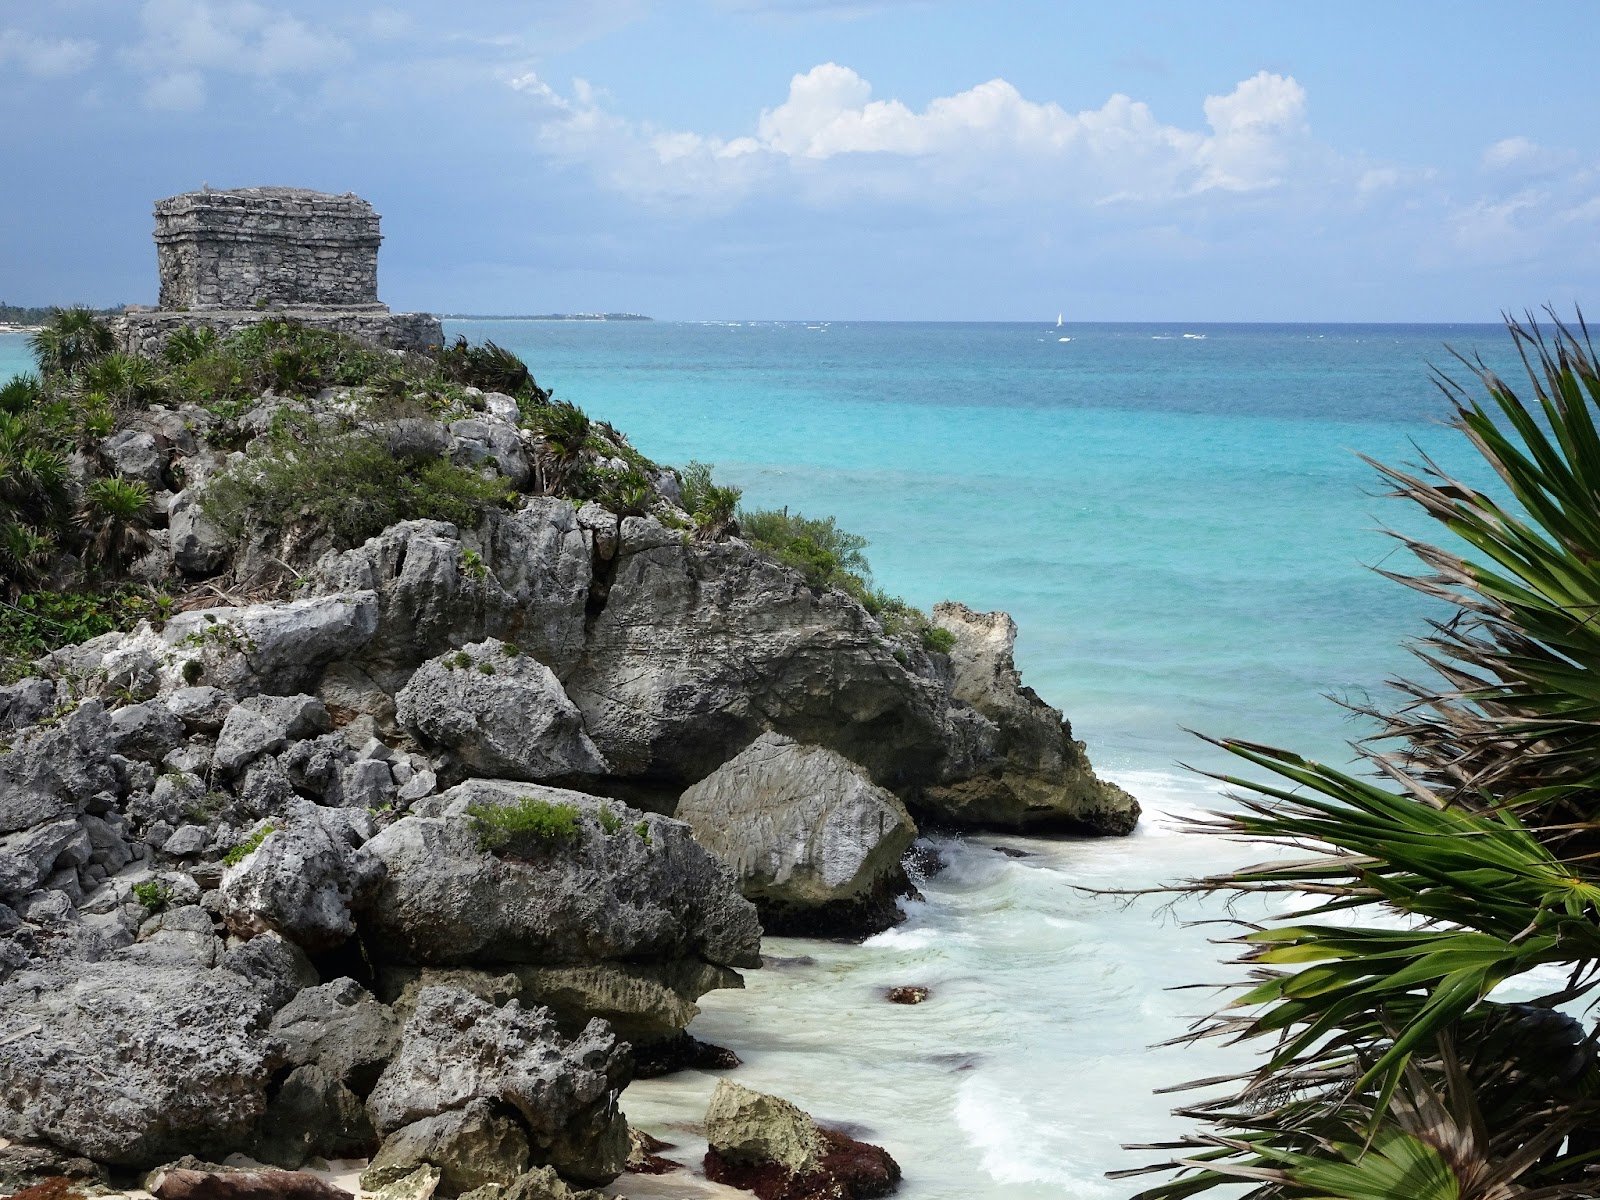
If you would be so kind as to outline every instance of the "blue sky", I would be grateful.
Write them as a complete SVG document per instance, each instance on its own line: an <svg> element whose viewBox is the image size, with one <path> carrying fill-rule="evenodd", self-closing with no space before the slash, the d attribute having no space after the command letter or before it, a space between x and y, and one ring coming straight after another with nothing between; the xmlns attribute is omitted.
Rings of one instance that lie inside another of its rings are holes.
<svg viewBox="0 0 1600 1200"><path fill-rule="evenodd" d="M1600 301L1600 73L1591 68L1600 4L1174 2L953 4L921 0L750 0L567 2L563 0L49 0L0 6L0 299L16 302L151 302L155 290L150 201L191 187L282 183L364 194L385 217L380 290L394 307L489 312L628 310L679 318L1030 319L1064 310L1075 320L1493 320L1501 309Z"/></svg>

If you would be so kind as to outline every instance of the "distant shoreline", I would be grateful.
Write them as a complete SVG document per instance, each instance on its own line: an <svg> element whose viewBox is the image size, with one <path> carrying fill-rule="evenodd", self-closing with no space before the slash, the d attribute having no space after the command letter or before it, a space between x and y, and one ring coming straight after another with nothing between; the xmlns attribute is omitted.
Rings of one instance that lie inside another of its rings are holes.
<svg viewBox="0 0 1600 1200"><path fill-rule="evenodd" d="M0 322L0 334L9 333L15 334L32 333L40 331L43 327L38 325L28 325L5 322Z"/></svg>
<svg viewBox="0 0 1600 1200"><path fill-rule="evenodd" d="M589 321L594 322L617 321L651 321L655 318L644 315L629 313L615 313L593 314L586 313L564 314L509 315L501 314L473 314L445 313L439 315L445 320L547 321Z"/></svg>

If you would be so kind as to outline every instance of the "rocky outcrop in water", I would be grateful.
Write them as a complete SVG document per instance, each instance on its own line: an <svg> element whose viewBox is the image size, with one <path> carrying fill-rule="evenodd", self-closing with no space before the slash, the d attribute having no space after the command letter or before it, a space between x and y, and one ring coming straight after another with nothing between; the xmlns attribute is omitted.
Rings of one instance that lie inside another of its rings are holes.
<svg viewBox="0 0 1600 1200"><path fill-rule="evenodd" d="M766 931L783 934L875 933L901 919L895 900L911 889L899 861L917 836L916 825L895 795L872 783L857 766L832 750L804 746L783 735L768 732L701 782L686 790L678 804L677 815L689 824L697 839L731 867L745 895L758 903Z"/></svg>
<svg viewBox="0 0 1600 1200"><path fill-rule="evenodd" d="M884 1149L859 1142L838 1131L822 1128L807 1114L789 1102L724 1080L712 1095L705 1122L708 1149L703 1163L707 1178L755 1193L762 1200L865 1200L890 1193L900 1180L900 1167Z"/></svg>

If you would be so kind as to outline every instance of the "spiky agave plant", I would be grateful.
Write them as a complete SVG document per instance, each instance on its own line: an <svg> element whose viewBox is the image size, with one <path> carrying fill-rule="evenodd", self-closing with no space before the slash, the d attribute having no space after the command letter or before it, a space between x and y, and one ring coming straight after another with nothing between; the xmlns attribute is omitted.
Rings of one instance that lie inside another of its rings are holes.
<svg viewBox="0 0 1600 1200"><path fill-rule="evenodd" d="M1600 764L1600 369L1583 324L1544 335L1534 323L1507 322L1526 363L1534 400L1525 400L1479 361L1469 364L1488 396L1484 403L1441 376L1460 428L1512 495L1507 503L1449 476L1431 460L1414 470L1378 467L1403 495L1468 544L1464 554L1405 538L1429 574L1394 577L1458 608L1416 649L1443 683L1401 682L1407 700L1365 750L1381 781L1359 778L1272 748L1231 740L1219 745L1279 778L1276 784L1226 775L1241 807L1200 821L1201 831L1284 846L1296 856L1184 884L1186 892L1288 895L1300 911L1243 931L1237 940L1251 977L1234 1003L1185 1035L1263 1044L1260 1067L1244 1076L1185 1086L1233 1089L1179 1110L1201 1123L1194 1135L1157 1147L1175 1154L1144 1171L1172 1171L1176 1177L1139 1194L1149 1200L1172 1200L1248 1180L1250 1198L1504 1200L1600 1196L1600 1074L1595 1065L1595 1034L1553 1010L1588 997L1600 986L1600 867L1595 852ZM1492 1000L1497 985L1540 967L1560 969L1566 982L1526 1006Z"/></svg>

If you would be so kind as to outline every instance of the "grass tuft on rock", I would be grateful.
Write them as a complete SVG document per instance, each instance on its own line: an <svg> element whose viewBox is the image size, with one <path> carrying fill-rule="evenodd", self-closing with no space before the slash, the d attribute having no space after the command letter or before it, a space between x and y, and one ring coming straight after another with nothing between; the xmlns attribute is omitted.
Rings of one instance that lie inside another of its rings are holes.
<svg viewBox="0 0 1600 1200"><path fill-rule="evenodd" d="M525 859L575 838L579 832L579 808L568 802L552 802L529 796L508 805L474 804L467 809L480 849L498 856Z"/></svg>

